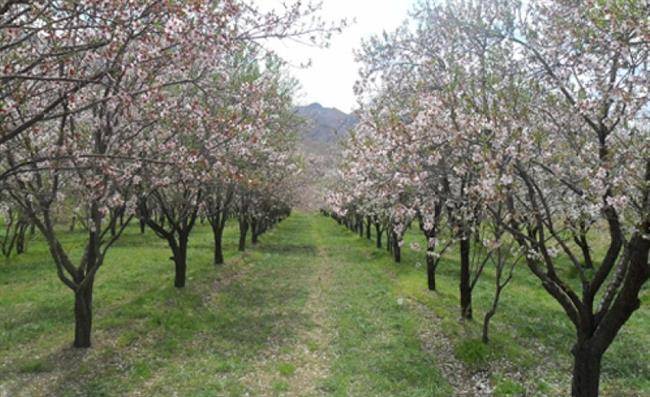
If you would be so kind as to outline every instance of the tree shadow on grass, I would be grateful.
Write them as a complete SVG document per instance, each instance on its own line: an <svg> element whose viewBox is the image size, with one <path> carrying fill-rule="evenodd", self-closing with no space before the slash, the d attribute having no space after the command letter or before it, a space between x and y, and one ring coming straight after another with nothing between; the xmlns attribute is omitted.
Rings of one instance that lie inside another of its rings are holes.
<svg viewBox="0 0 650 397"><path fill-rule="evenodd" d="M102 310L96 321L93 349L85 352L70 348L68 344L57 347L48 355L35 361L26 359L8 376L18 380L15 389L9 393L23 394L100 396L122 394L141 387L146 378L135 375L139 370L136 363L147 362L147 372L175 372L175 368L191 364L193 353L213 352L216 357L234 357L251 361L272 342L282 344L294 337L298 325L308 321L301 309L306 294L301 288L283 283L280 289L269 281L269 276L277 277L295 270L288 267L278 270L264 270L264 264L257 264L258 269L240 283L232 283L219 292L220 298L216 304L204 299L213 282L196 283L181 292L170 286L161 290L157 285L141 290L129 300ZM70 338L73 324L71 316L66 310L47 313L48 307L31 308L30 313L38 312L54 321L70 324ZM40 391L33 392L34 384L40 385Z"/></svg>

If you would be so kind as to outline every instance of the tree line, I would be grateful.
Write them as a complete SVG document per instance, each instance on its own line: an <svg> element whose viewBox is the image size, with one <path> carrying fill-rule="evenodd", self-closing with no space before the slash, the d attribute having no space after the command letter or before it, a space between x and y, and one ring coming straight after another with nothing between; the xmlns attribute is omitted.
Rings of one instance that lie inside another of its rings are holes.
<svg viewBox="0 0 650 397"><path fill-rule="evenodd" d="M237 219L240 229L239 249L244 251L249 234L253 241L290 213L295 187L294 177L300 170L300 158L295 149L296 125L292 102L296 84L284 71L284 63L265 47L268 40L296 38L321 46L340 25L325 24L318 18L318 7L306 1L285 2L279 9L261 10L241 0L161 1L157 0L75 1L6 1L0 7L0 204L4 226L3 255L25 252L25 230L40 231L50 252L58 279L74 293L75 348L88 348L91 344L93 287L108 252L132 222L139 222L142 233L148 228L168 244L174 269L174 287L186 286L187 252L191 233L198 222L208 221L214 234L214 264L223 264L222 239L226 222ZM80 259L62 240L63 235L76 228L82 228L83 252Z"/></svg>
<svg viewBox="0 0 650 397"><path fill-rule="evenodd" d="M487 267L495 270L494 299L483 319L483 342L489 343L489 322L497 310L500 297L518 268L525 267L540 281L540 286L559 304L574 327L572 396L598 396L602 356L640 304L639 296L650 275L650 131L648 127L650 74L650 9L645 1L579 1L449 0L444 2L424 1L414 8L409 19L401 28L367 40L357 55L363 66L356 88L359 97L361 122L344 144L338 178L331 187L325 212L362 235L374 229L378 248L386 235L386 245L398 262L405 232L415 223L425 241L428 289L436 290L436 271L444 255L458 249L460 317L472 320L472 291Z"/></svg>

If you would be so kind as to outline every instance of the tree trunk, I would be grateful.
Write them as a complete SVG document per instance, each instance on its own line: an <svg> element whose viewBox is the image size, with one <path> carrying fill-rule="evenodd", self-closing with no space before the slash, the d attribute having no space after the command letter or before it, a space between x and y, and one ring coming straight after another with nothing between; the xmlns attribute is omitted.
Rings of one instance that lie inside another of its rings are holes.
<svg viewBox="0 0 650 397"><path fill-rule="evenodd" d="M238 250L241 252L244 252L246 248L246 239L248 231L249 225L248 221L240 219L239 224L240 234Z"/></svg>
<svg viewBox="0 0 650 397"><path fill-rule="evenodd" d="M188 236L182 234L179 237L179 243L177 248L173 249L174 255L173 259L175 264L175 279L174 286L177 288L184 288L186 283L187 261L187 248Z"/></svg>
<svg viewBox="0 0 650 397"><path fill-rule="evenodd" d="M254 245L258 243L258 240L259 226L257 222L258 221L253 220L251 223L251 243Z"/></svg>
<svg viewBox="0 0 650 397"><path fill-rule="evenodd" d="M89 348L91 344L92 314L92 300L93 284L94 280L90 279L86 285L75 292L75 307L74 311L75 317L75 337L73 346L76 348Z"/></svg>
<svg viewBox="0 0 650 397"><path fill-rule="evenodd" d="M496 313L497 308L501 290L497 289L491 308L486 313L484 317L482 331L482 341L485 345L489 343L489 324L491 319Z"/></svg>
<svg viewBox="0 0 650 397"><path fill-rule="evenodd" d="M397 263L401 263L401 248L399 244L399 240L397 237L396 233L393 232L392 238L391 238L393 246L393 250L394 260Z"/></svg>
<svg viewBox="0 0 650 397"><path fill-rule="evenodd" d="M216 265L220 265L224 263L224 260L222 244L222 239L221 235L217 236L219 237L215 236L214 257L214 264Z"/></svg>
<svg viewBox="0 0 650 397"><path fill-rule="evenodd" d="M174 286L177 288L184 288L186 281L186 275L187 265L185 259L181 257L174 257L175 267L175 277Z"/></svg>
<svg viewBox="0 0 650 397"><path fill-rule="evenodd" d="M371 240L372 236L371 235L371 223L372 225L371 217L367 217L366 228L366 236L367 240Z"/></svg>
<svg viewBox="0 0 650 397"><path fill-rule="evenodd" d="M583 237L581 241L583 243L579 246L583 254L584 261L584 267L588 269L593 269L593 261L587 244L584 237Z"/></svg>
<svg viewBox="0 0 650 397"><path fill-rule="evenodd" d="M387 240L386 245L387 251L391 253L392 255L393 251L392 234L392 233L389 228L388 230L387 228L386 233Z"/></svg>
<svg viewBox="0 0 650 397"><path fill-rule="evenodd" d="M21 223L18 229L18 231L16 243L16 252L19 256L20 255L26 252L26 241L25 236L27 228L28 225L25 223Z"/></svg>
<svg viewBox="0 0 650 397"><path fill-rule="evenodd" d="M426 256L427 270L427 276L428 288L431 292L436 290L436 263L435 258L431 255L429 255L429 249Z"/></svg>
<svg viewBox="0 0 650 397"><path fill-rule="evenodd" d="M214 265L220 265L224 263L224 260L222 244L223 228L217 225L216 224L213 228L214 248Z"/></svg>
<svg viewBox="0 0 650 397"><path fill-rule="evenodd" d="M376 247L379 249L383 248L382 247L382 236L383 232L381 230L381 226L377 223L375 224L376 238Z"/></svg>
<svg viewBox="0 0 650 397"><path fill-rule="evenodd" d="M503 283L501 282L503 275L503 268L506 264L502 262L500 249L497 253L498 257L496 266L495 283L495 292L491 306L484 316L482 334L482 340L485 344L489 343L489 324L491 319L496 313L499 304L501 293L510 281L512 277L512 268L510 274Z"/></svg>
<svg viewBox="0 0 650 397"><path fill-rule="evenodd" d="M602 354L595 349L589 347L589 342L582 343L578 342L572 350L574 358L574 364L572 378L572 397L597 397L599 394L599 383L601 366Z"/></svg>
<svg viewBox="0 0 650 397"><path fill-rule="evenodd" d="M460 259L461 264L460 279L460 293L461 315L462 319L472 320L471 294L470 275L470 239L466 237L460 241Z"/></svg>
<svg viewBox="0 0 650 397"><path fill-rule="evenodd" d="M145 218L141 217L139 220L140 229L140 233L143 234L145 233L146 223L146 222Z"/></svg>

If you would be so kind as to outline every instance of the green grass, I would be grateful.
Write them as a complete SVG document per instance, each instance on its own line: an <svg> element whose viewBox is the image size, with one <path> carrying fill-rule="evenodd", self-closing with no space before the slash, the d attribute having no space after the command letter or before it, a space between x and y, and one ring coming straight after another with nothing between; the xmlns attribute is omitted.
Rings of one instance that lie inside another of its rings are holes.
<svg viewBox="0 0 650 397"><path fill-rule="evenodd" d="M58 279L44 243L38 239L32 242L28 254L0 262L0 395L110 396L127 394L204 396L284 395L292 391L294 379L299 378L300 362L281 361L269 353L275 349L293 355L299 332L315 327L305 304L314 291L313 278L318 266L331 266L337 290L322 291L328 304L327 315L341 332L328 345L310 340L305 350L335 352L329 368L316 380L318 393L344 395L352 389L369 396L401 395L406 396L431 395L430 390L447 390L445 382L437 376L433 359L420 351L414 325L417 319L394 303L392 282L381 268L369 269L360 264L367 252L353 237L340 235L333 224L320 218L297 214L263 237L261 244L243 255L236 253L236 230L227 228L225 239L226 265L217 269L211 264L212 250L209 227L199 227L191 238L187 287L181 291L173 288L173 268L168 247L149 231L143 236L133 226L110 252L95 282L93 348L83 352L70 348L73 335L72 294ZM83 236L76 232L63 236L64 245L79 257ZM272 372L262 389L256 382L257 372L264 372L269 361ZM338 248L351 242L358 245L346 259ZM324 252L332 258L318 258Z"/></svg>
<svg viewBox="0 0 650 397"><path fill-rule="evenodd" d="M145 394L216 395L244 395L247 390L237 379L247 371L247 361L253 361L270 339L281 340L290 338L293 324L305 320L299 311L308 292L299 282L308 272L300 260L278 260L278 255L253 251L242 256L235 254L235 230L228 229L225 247L228 265L216 270L211 264L211 237L207 227L201 227L192 237L192 246L189 253L188 286L184 291L173 288L173 268L167 246L149 231L141 237L135 227L129 229L123 239L110 251L105 264L98 274L95 290L93 348L84 353L69 348L72 338L72 295L56 277L55 270L42 243L35 240L28 254L0 265L0 316L3 320L0 333L0 391L7 389L10 395L114 395L140 391ZM74 250L80 246L81 234L65 235L66 246Z"/></svg>
<svg viewBox="0 0 650 397"><path fill-rule="evenodd" d="M173 268L168 247L149 231L143 237L134 225L110 252L97 277L94 302L93 348L83 352L69 348L73 337L72 293L59 281L45 244L38 238L31 242L27 254L0 262L0 396L103 396L126 395L248 396L318 395L341 396L452 396L452 388L437 370L438 356L422 348L421 332L424 322L410 304L401 304L403 299L418 302L437 316L442 331L453 344L453 355L473 370L484 369L494 362L506 362L532 384L538 395L565 395L571 363L569 350L574 333L560 308L525 269L518 269L512 284L505 290L500 309L493 321L490 346L480 343L480 320L491 300L493 275L489 270L474 292L475 322L459 322L457 295L458 265L452 252L439 267L438 293L427 292L422 254L405 249L403 264L394 264L388 255L325 217L297 213L264 237L259 245L242 255L236 252L236 230L228 227L225 238L226 265L214 269L209 227L200 226L191 237L186 289L173 289ZM650 320L648 289L643 292L642 305L605 356L603 375L604 396L650 395ZM522 395L523 385L507 371L495 371L491 378L496 395ZM64 235L64 245L78 257L81 253L83 235L72 233ZM419 240L418 233L411 232L408 241ZM323 312L316 318L313 307L321 307ZM300 393L308 385L310 392Z"/></svg>
<svg viewBox="0 0 650 397"><path fill-rule="evenodd" d="M459 268L457 247L451 247L439 266L437 274L437 292L431 292L426 289L425 258L423 252L415 252L408 248L411 242L418 242L422 247L426 245L416 226L406 233L401 265L396 264L381 250L375 250L373 242L362 241L373 258L381 258L384 269L393 275L397 292L424 305L440 319L442 329L452 342L455 356L473 370L488 369L494 361L508 365L498 365L493 377L493 383L502 395L521 386L506 373L499 373L501 367L512 368L510 372L521 373L537 395L568 395L572 362L570 351L575 335L574 329L559 304L548 295L539 282L526 267L517 268L514 279L503 292L497 315L491 320L490 343L486 348L480 341L482 320L492 301L494 290L494 270L488 267L473 292L474 321L459 322L460 314L458 292ZM607 396L633 396L650 395L650 318L650 286L646 286L641 295L642 307L633 315L604 356L601 380L601 394ZM560 270L564 278L574 277L570 280L577 285L578 276L567 263ZM340 233L354 234L339 226Z"/></svg>
<svg viewBox="0 0 650 397"><path fill-rule="evenodd" d="M282 363L278 364L278 372L282 375L286 377L289 377L295 374L296 369L295 365L294 365L290 363Z"/></svg>
<svg viewBox="0 0 650 397"><path fill-rule="evenodd" d="M455 356L471 368L476 370L487 366L490 360L491 350L489 346L476 339L463 339L456 343L454 351Z"/></svg>
<svg viewBox="0 0 650 397"><path fill-rule="evenodd" d="M365 243L348 233L343 232L328 219L320 217L314 220L318 231L318 243L335 266L333 289L328 306L334 308L337 333L334 346L337 359L333 362L331 374L324 386L328 393L337 396L449 396L452 390L435 368L435 358L423 352L417 334L417 317L406 308L398 304L399 293L391 276L385 269L385 260L383 256L373 257L372 252L364 248Z"/></svg>
<svg viewBox="0 0 650 397"><path fill-rule="evenodd" d="M526 390L523 386L518 383L511 380L502 378L497 376L494 380L496 386L494 390L494 397L517 396L525 396ZM545 391L540 390L543 394Z"/></svg>

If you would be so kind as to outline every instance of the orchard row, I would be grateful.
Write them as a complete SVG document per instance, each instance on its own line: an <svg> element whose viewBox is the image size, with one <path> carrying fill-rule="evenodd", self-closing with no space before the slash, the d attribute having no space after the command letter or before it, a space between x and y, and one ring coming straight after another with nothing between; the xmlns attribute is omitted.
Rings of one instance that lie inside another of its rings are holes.
<svg viewBox="0 0 650 397"><path fill-rule="evenodd" d="M375 229L379 247L384 233L397 262L404 234L412 224L417 224L426 242L428 289L435 290L436 269L444 254L457 247L460 266L460 315L472 319L472 290L486 268L492 267L496 278L493 301L484 317L483 340L488 343L489 321L497 310L500 296L518 267L526 267L539 279L541 287L560 304L575 328L572 394L577 397L598 396L601 358L640 303L639 296L650 275L650 130L648 126L650 78L650 10L645 1L537 1L485 0L422 2L402 28L367 41L358 58L363 62L362 77L356 87L361 103L361 122L345 145L339 176L329 194L327 212L356 231Z"/></svg>
<svg viewBox="0 0 650 397"><path fill-rule="evenodd" d="M24 251L25 232L31 227L40 231L47 243L59 279L75 294L75 348L91 346L93 285L110 249L133 219L139 221L143 231L147 226L168 243L175 270L175 287L185 287L188 240L198 218L208 219L214 233L215 265L223 262L221 239L227 220L239 220L242 251L250 228L254 239L290 212L299 158L295 151L295 120L292 101L296 83L285 75L282 61L266 50L265 40L304 37L318 45L337 27L324 25L316 16L317 8L301 1L286 3L281 11L262 11L241 0L159 1L155 0L35 1L9 1L0 6L0 202L6 233L2 243L3 253L9 256L13 250ZM82 257L77 259L72 249L64 244L62 236L77 223L86 234Z"/></svg>

